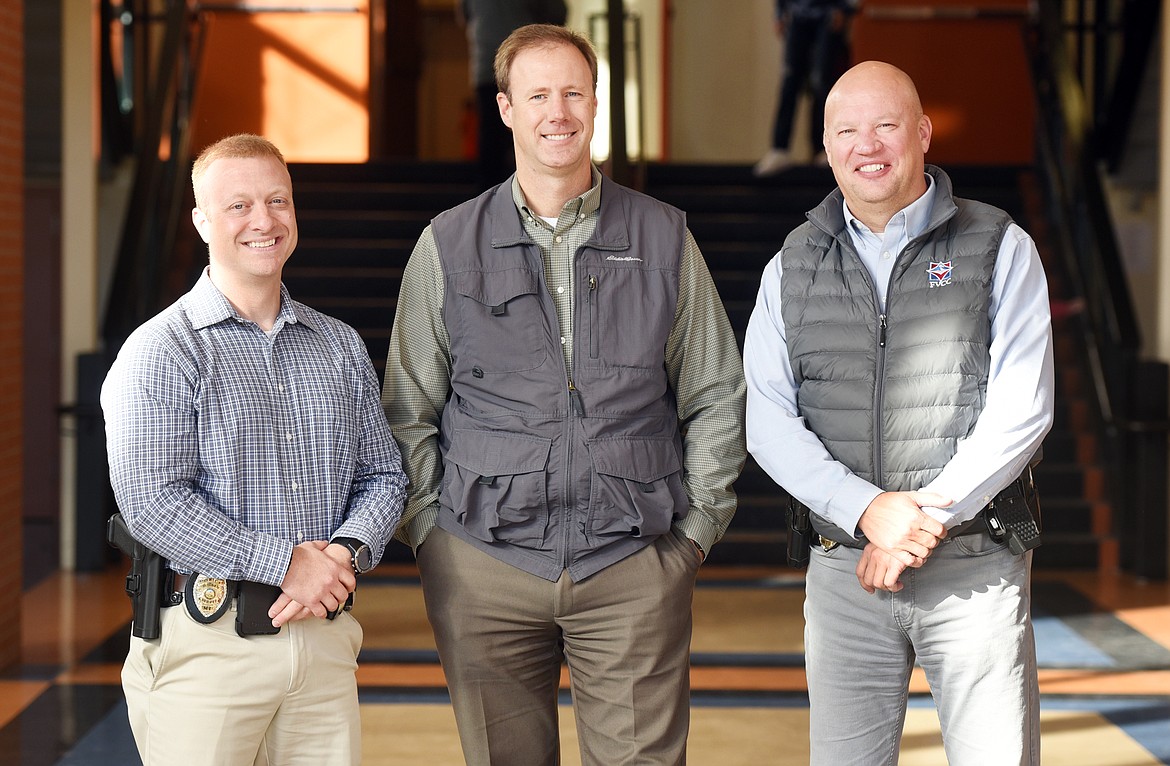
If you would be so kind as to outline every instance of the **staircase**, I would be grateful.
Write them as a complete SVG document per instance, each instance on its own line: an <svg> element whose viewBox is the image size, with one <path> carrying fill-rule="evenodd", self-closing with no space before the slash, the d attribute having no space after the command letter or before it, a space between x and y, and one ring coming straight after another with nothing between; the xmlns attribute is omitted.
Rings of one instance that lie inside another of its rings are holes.
<svg viewBox="0 0 1170 766"><path fill-rule="evenodd" d="M393 162L358 165L292 165L300 237L299 248L285 269L285 281L294 297L356 327L367 344L378 374L382 375L402 270L420 233L434 215L475 195L473 166L462 163ZM741 346L763 269L788 234L835 184L829 169L796 167L770 179L753 179L747 166L655 165L646 168L646 192L687 211L688 223L707 261ZM1055 428L1045 443L1045 458L1036 473L1044 507L1045 543L1036 551L1035 565L1064 568L1115 567L1117 556L1089 406L1085 396L1081 359L1069 328L1076 317L1057 323L1058 411ZM711 563L777 565L785 563L784 494L750 458L736 486L740 508L725 538L711 553ZM1032 214L1039 206L1028 204L1027 172L1016 168L948 168L958 194L1002 207L1035 236ZM409 550L396 544L386 551L390 560L409 560ZM1054 297L1061 297L1059 276L1053 263L1048 264Z"/></svg>

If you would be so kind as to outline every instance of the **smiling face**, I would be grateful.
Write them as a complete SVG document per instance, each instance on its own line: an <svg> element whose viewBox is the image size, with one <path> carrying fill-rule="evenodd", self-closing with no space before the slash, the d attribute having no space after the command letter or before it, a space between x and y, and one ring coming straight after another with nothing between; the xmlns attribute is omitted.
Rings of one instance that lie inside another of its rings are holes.
<svg viewBox="0 0 1170 766"><path fill-rule="evenodd" d="M497 96L501 117L513 133L518 171L522 184L526 176L548 176L563 178L584 177L587 185L590 175L590 142L593 136L597 105L589 64L578 49L568 44L553 43L524 49L515 56L510 69L509 94L501 93Z"/></svg>
<svg viewBox="0 0 1170 766"><path fill-rule="evenodd" d="M852 213L875 231L882 231L892 216L925 193L924 156L929 147L932 131L930 120L924 114L913 82L901 70L880 62L865 62L854 67L839 79L826 100L824 145L836 180Z"/></svg>
<svg viewBox="0 0 1170 766"><path fill-rule="evenodd" d="M197 205L192 212L193 222L208 248L212 280L226 294L228 286L254 287L279 285L283 266L296 247L298 235L289 173L283 163L274 156L224 157L213 161L202 174L196 189Z"/></svg>

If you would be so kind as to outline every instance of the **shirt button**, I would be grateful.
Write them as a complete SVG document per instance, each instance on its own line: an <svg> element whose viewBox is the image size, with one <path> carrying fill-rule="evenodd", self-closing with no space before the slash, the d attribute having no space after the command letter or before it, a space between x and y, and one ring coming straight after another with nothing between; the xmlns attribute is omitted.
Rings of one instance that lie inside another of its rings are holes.
<svg viewBox="0 0 1170 766"><path fill-rule="evenodd" d="M298 483L294 481L291 486L293 492L295 492L299 490L299 485Z"/></svg>
<svg viewBox="0 0 1170 766"><path fill-rule="evenodd" d="M558 286L557 289L557 293L559 294L563 294L565 290L566 289L562 286Z"/></svg>
<svg viewBox="0 0 1170 766"><path fill-rule="evenodd" d="M286 435L287 440L291 442L292 441L294 440L294 436L293 432L288 432Z"/></svg>
<svg viewBox="0 0 1170 766"><path fill-rule="evenodd" d="M882 258L887 260L891 258L892 257L890 251L886 251L882 253Z"/></svg>
<svg viewBox="0 0 1170 766"><path fill-rule="evenodd" d="M556 243L560 244L563 240L563 238L561 235L557 235L554 239Z"/></svg>
<svg viewBox="0 0 1170 766"><path fill-rule="evenodd" d="M285 387L282 383L278 383L278 389L281 393L285 391Z"/></svg>
<svg viewBox="0 0 1170 766"><path fill-rule="evenodd" d="M563 336L561 336L560 341L562 345L565 345L566 343L567 342L565 337Z"/></svg>
<svg viewBox="0 0 1170 766"><path fill-rule="evenodd" d="M298 531L297 536L298 542L303 542L305 538L305 535L303 531Z"/></svg>

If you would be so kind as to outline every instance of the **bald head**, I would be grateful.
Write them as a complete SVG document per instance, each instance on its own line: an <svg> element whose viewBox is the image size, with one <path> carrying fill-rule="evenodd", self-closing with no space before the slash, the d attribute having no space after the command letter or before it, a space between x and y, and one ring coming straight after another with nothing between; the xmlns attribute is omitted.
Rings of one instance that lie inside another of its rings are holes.
<svg viewBox="0 0 1170 766"><path fill-rule="evenodd" d="M831 90L826 100L826 116L834 106L834 102L846 101L852 94L878 92L887 93L893 99L903 104L915 115L921 116L923 112L916 86L910 77L902 70L888 63L879 61L867 61L858 64L846 71L838 80Z"/></svg>
<svg viewBox="0 0 1170 766"><path fill-rule="evenodd" d="M835 177L851 213L876 232L883 231L890 218L925 193L924 159L932 133L931 121L924 114L915 85L905 72L885 62L867 61L854 66L837 81L826 99L824 145Z"/></svg>

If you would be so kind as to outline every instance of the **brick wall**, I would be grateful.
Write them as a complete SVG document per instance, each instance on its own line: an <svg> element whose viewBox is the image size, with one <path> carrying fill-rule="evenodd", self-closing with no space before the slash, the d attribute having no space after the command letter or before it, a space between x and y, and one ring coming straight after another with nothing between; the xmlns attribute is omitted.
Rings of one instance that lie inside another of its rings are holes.
<svg viewBox="0 0 1170 766"><path fill-rule="evenodd" d="M0 0L0 104L0 524L8 533L0 563L0 614L6 615L0 622L0 671L20 661L20 600L22 592L21 538L22 494L22 416L23 240L23 17L21 0Z"/></svg>

